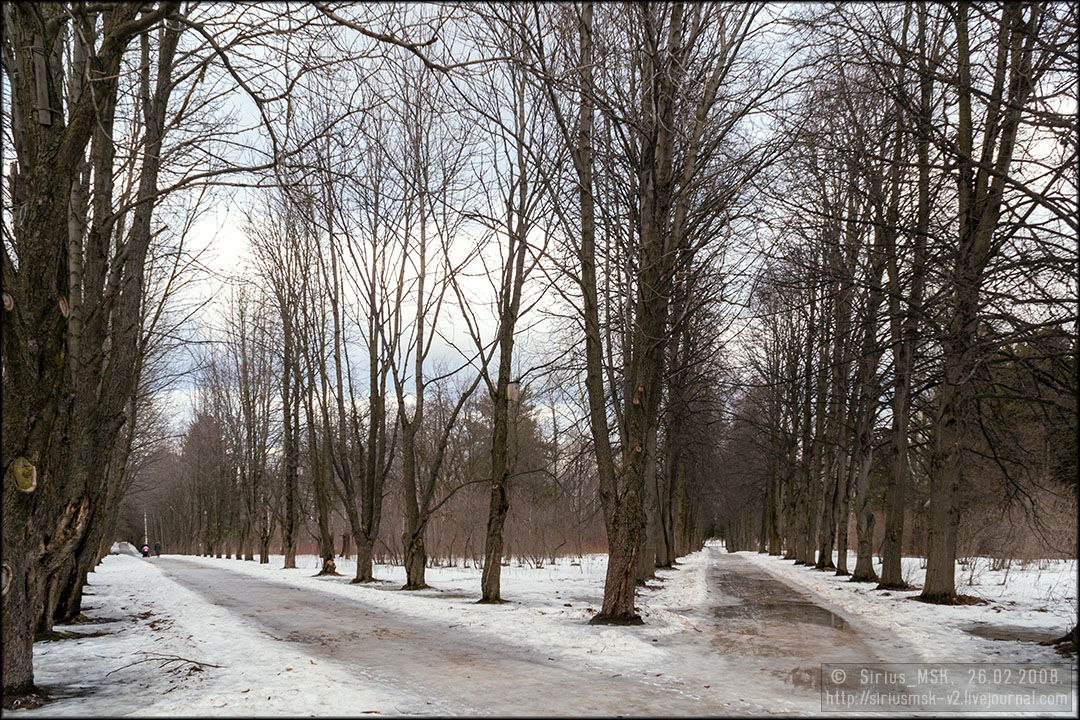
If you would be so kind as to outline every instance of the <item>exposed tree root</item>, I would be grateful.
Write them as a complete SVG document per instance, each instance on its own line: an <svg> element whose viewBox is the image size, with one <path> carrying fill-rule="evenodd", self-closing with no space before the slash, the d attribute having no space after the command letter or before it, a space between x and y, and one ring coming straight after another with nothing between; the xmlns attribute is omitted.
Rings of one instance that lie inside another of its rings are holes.
<svg viewBox="0 0 1080 720"><path fill-rule="evenodd" d="M988 603L981 598L969 595L956 594L952 595L944 594L937 594L928 596L924 594L910 598L913 600L930 604L951 605L955 606L976 605L984 605Z"/></svg>
<svg viewBox="0 0 1080 720"><path fill-rule="evenodd" d="M22 693L4 694L0 706L3 710L8 711L19 709L32 709L40 707L48 703L52 700L46 693L37 687L31 686L30 689Z"/></svg>
<svg viewBox="0 0 1080 720"><path fill-rule="evenodd" d="M898 583L881 583L874 589L879 590L896 590L900 591L911 590L915 590L919 589L918 586L914 586L902 581Z"/></svg>
<svg viewBox="0 0 1080 720"><path fill-rule="evenodd" d="M1060 653L1064 655L1077 654L1078 650L1078 633L1080 633L1080 626L1075 626L1072 630L1061 637L1054 640L1044 641L1039 645L1052 646Z"/></svg>
<svg viewBox="0 0 1080 720"><path fill-rule="evenodd" d="M631 626L644 625L644 622L640 616L636 614L632 615L605 615L602 613L594 616L588 623L592 625L604 625Z"/></svg>
<svg viewBox="0 0 1080 720"><path fill-rule="evenodd" d="M858 582L865 583L878 582L879 578L875 574L871 573L872 574L854 574L849 577L849 582Z"/></svg>

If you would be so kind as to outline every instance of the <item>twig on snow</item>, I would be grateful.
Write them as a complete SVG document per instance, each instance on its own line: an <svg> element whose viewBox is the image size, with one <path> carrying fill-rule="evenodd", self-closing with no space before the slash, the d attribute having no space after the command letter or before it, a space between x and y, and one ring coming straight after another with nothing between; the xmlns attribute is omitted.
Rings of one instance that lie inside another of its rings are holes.
<svg viewBox="0 0 1080 720"><path fill-rule="evenodd" d="M196 666L204 666L218 668L222 668L223 666L202 661L198 661L173 655L142 653L147 656L141 659L117 668L107 673L106 676L110 675L120 670L145 662L160 661L159 668L164 668L173 663L189 663Z"/></svg>

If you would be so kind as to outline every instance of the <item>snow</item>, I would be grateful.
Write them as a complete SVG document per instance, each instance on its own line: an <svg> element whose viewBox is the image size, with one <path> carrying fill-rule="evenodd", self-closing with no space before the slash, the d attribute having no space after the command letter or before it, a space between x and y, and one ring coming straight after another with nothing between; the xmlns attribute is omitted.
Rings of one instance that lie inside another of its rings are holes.
<svg viewBox="0 0 1080 720"><path fill-rule="evenodd" d="M503 567L501 577L502 597L510 602L494 605L477 605L481 570L460 567L428 568L425 579L432 589L407 592L397 590L405 583L404 567L377 565L374 571L378 584L356 585L348 583L355 573L355 560L336 559L341 578L312 576L321 565L316 556L298 557L296 569L282 570L283 556L271 555L269 564L210 558L186 558L211 567L219 567L318 592L325 592L371 604L398 615L429 620L435 625L452 626L504 638L508 635L530 642L536 648L565 657L596 656L591 658L618 669L626 669L631 662L658 662L663 654L651 645L651 640L678 631L672 622L654 622L659 617L670 620L662 606L645 606L642 611L648 629L631 633L622 628L586 625L600 607L607 556L589 555L574 561L566 558L538 569L530 567ZM682 596L695 592L694 584L705 584L702 578L681 578L671 602L682 603Z"/></svg>
<svg viewBox="0 0 1080 720"><path fill-rule="evenodd" d="M351 585L355 561L338 558L339 577L314 577L320 559L301 555L296 569L284 570L282 556L271 556L269 564L184 556L185 561L328 595L427 624L447 643L512 642L521 658L541 653L583 673L605 672L676 691L688 698L723 702L731 714L820 713L818 690L791 684L796 673L815 672L817 659L794 659L722 650L723 622L710 609L729 600L710 578L725 554L717 543L686 557L638 593L638 607L647 625L632 628L587 625L602 601L606 556L567 557L539 568L514 565L502 567L503 605L478 605L480 569L458 567L427 569L428 590L403 592L404 568L378 564L375 584ZM431 704L413 692L365 677L336 662L304 654L302 645L280 642L170 578L157 559L110 554L90 577L85 614L112 621L56 628L74 635L105 631L105 635L35 644L36 682L65 698L37 709L13 711L12 716L179 715L421 714L433 712ZM989 600L986 606L938 607L906 599L917 592L884 592L762 554L743 552L732 555L733 561L748 562L792 586L805 589L893 661L949 661L1068 662L1051 649L1029 642L995 641L965 632L974 622L1013 625L1060 635L1077 620L1076 561L1048 561L1012 567L1003 585L1004 571L990 571L987 563L958 569L958 588ZM904 563L909 582L922 582L917 558Z"/></svg>
<svg viewBox="0 0 1080 720"><path fill-rule="evenodd" d="M141 557L140 551L128 542L121 541L119 542L114 542L110 549L110 554L122 554L134 557Z"/></svg>
<svg viewBox="0 0 1080 720"><path fill-rule="evenodd" d="M852 583L830 571L823 572L774 556L744 551L736 554L749 560L784 581L806 589L865 624L864 631L899 638L907 645L917 649L923 662L1062 662L1062 656L1052 648L1031 642L1011 642L980 637L967 631L977 626L1008 626L1046 635L1048 639L1060 637L1077 624L1077 560L1041 560L1022 565L1014 561L1010 570L991 570L990 558L973 558L968 566L958 565L956 571L956 592L982 598L986 605L942 606L913 601L920 591L879 591L874 583ZM902 575L907 583L921 588L925 575L920 558L902 558ZM848 568L855 566L855 554L849 552ZM875 558L875 570L880 574L881 562Z"/></svg>
<svg viewBox="0 0 1080 720"><path fill-rule="evenodd" d="M227 611L213 605L169 579L150 561L123 555L108 555L92 575L84 606L88 616L114 618L113 622L60 626L56 630L78 634L104 631L111 634L96 637L34 644L35 682L45 688L62 687L62 693L75 696L34 710L19 710L11 714L40 716L131 715L304 715L330 711L326 697L334 696L333 715L361 714L372 709L407 712L421 708L425 703L389 687L357 686L355 677L291 651L285 643L275 644L252 629L233 622ZM174 662L162 669L159 661L138 662L152 656L184 658L200 662Z"/></svg>

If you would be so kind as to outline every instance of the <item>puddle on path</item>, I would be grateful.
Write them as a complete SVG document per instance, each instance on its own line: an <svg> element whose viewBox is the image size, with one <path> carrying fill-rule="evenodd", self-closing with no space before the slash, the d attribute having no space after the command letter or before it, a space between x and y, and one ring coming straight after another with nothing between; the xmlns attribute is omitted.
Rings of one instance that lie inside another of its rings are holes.
<svg viewBox="0 0 1080 720"><path fill-rule="evenodd" d="M723 619L744 619L758 621L766 621L775 620L787 622L799 622L840 629L848 628L847 622L827 609L809 603L793 602L763 602L721 606L714 608L714 616Z"/></svg>
<svg viewBox="0 0 1080 720"><path fill-rule="evenodd" d="M967 633L992 640L1005 641L1042 642L1056 639L1060 634L1022 626L989 624L985 623L977 623L961 628Z"/></svg>
<svg viewBox="0 0 1080 720"><path fill-rule="evenodd" d="M810 597L778 582L770 576L753 571L733 572L718 571L715 575L717 586L727 595L726 602L713 608L714 615L721 619L742 619L758 622L774 621L803 623L839 629L848 629L848 623L831 611L814 603Z"/></svg>

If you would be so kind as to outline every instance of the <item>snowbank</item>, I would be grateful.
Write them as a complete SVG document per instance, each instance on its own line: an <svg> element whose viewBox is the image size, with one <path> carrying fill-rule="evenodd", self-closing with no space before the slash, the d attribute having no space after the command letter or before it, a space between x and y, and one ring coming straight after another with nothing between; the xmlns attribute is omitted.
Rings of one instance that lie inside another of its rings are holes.
<svg viewBox="0 0 1080 720"><path fill-rule="evenodd" d="M141 557L139 550L127 542L122 541L118 542L114 542L110 549L110 554L114 555L119 554L135 557Z"/></svg>

